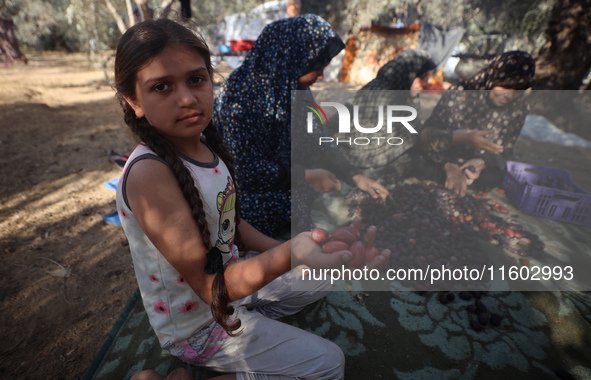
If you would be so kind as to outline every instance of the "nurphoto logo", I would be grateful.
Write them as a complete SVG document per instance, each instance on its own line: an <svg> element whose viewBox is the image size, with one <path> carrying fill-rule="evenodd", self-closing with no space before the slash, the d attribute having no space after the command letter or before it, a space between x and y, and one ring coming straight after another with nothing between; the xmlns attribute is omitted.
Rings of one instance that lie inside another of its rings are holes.
<svg viewBox="0 0 591 380"><path fill-rule="evenodd" d="M410 133L414 134L418 133L410 122L416 119L417 115L416 109L410 106L400 105L379 105L377 112L378 121L376 125L371 127L365 127L360 125L359 120L359 105L353 105L353 125L356 130L369 135L366 137L344 138L338 137L319 137L319 145L326 143L330 143L354 145L365 145L385 143L391 145L401 145L405 141L400 137L390 136L393 132L393 125L400 122ZM313 133L314 123L314 115L319 119L321 124L328 124L328 119L323 107L334 107L338 115L338 134L346 134L351 132L351 115L348 107L338 102L321 102L319 105L310 101L304 100L309 105L305 105L311 112L307 112L307 133ZM382 131L385 123L387 136L375 136L378 132ZM386 116L384 121L384 108Z"/></svg>

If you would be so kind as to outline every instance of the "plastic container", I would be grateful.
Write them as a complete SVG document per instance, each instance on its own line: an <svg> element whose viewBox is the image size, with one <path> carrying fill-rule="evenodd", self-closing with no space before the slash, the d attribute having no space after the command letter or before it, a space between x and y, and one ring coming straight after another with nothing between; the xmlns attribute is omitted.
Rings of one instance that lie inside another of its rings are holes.
<svg viewBox="0 0 591 380"><path fill-rule="evenodd" d="M506 173L503 180L503 186L505 193L519 210L527 214L545 217L561 221L587 225L591 225L591 195L573 182L571 174L566 170L533 165L519 162L508 161Z"/></svg>

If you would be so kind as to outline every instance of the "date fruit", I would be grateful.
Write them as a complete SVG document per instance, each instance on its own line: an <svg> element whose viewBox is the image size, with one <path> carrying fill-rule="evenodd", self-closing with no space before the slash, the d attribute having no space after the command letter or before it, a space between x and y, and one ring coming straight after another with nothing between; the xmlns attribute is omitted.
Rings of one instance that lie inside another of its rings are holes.
<svg viewBox="0 0 591 380"><path fill-rule="evenodd" d="M356 242L358 237L354 235L348 228L344 227L341 227L336 229L332 232L332 236L333 240L340 241L344 242L350 245Z"/></svg>
<svg viewBox="0 0 591 380"><path fill-rule="evenodd" d="M328 240L330 236L328 232L324 229L320 228L316 228L311 231L311 236L312 240L319 244L321 244Z"/></svg>

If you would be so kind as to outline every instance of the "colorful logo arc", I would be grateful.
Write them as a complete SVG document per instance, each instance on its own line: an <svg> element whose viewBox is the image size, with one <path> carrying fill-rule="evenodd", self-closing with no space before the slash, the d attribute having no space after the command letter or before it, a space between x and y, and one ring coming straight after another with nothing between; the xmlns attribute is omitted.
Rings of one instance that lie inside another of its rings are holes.
<svg viewBox="0 0 591 380"><path fill-rule="evenodd" d="M303 101L312 105L312 106L305 105L305 107L309 109L315 113L318 117L320 120L321 124L323 124L327 123L327 118L325 113L321 107L315 103L310 101L305 100ZM321 113L324 117L324 120L321 115Z"/></svg>

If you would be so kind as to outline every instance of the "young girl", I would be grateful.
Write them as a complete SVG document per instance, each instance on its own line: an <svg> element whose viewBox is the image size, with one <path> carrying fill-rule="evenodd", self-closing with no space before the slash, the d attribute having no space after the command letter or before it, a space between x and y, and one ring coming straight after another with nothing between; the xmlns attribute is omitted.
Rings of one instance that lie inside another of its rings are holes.
<svg viewBox="0 0 591 380"><path fill-rule="evenodd" d="M203 40L170 19L146 20L130 28L120 39L115 60L115 88L124 112L124 120L141 143L127 161L117 193L117 205L123 227L128 238L141 294L151 324L163 348L187 363L206 366L217 371L231 373L228 378L245 379L278 379L290 378L339 379L343 377L344 355L336 345L308 332L277 322L274 318L292 314L322 297L329 288L326 282L319 282L311 292L291 292L292 266L303 264L313 267L339 266L350 259L350 252L344 251L332 255L322 254L308 231L283 244L260 233L239 217L240 207L233 180L232 161L211 121L213 105L212 69L209 50ZM238 247L263 253L244 260L238 258ZM378 256L370 266L379 266L385 263L387 256Z"/></svg>

